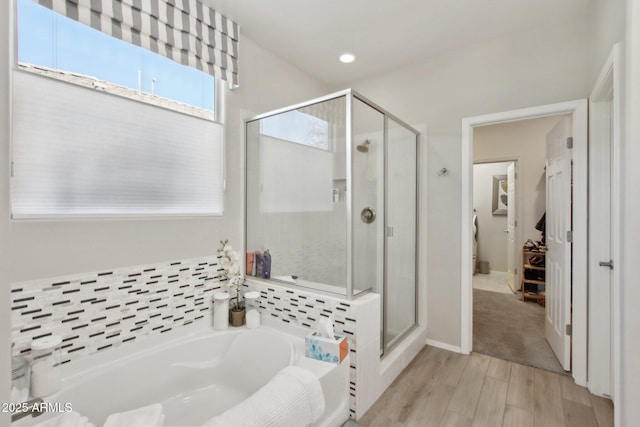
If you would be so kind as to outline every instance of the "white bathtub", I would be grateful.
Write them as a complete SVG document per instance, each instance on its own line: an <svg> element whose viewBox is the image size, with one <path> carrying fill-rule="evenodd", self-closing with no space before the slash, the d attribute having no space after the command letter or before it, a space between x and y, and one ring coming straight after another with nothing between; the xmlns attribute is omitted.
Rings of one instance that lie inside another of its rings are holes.
<svg viewBox="0 0 640 427"><path fill-rule="evenodd" d="M221 332L213 331L209 325L192 326L179 331L141 339L65 365L63 371L63 385L61 391L43 400L50 402L71 403L73 410L85 416L98 427L102 426L108 415L160 402L165 416L164 426L197 426L245 399L266 383L280 370L289 365L296 365L312 371L320 380L326 402L326 409L322 419L313 426L340 426L348 417L348 391L349 359L338 365L304 358L304 336L309 330L286 325L277 325L278 329L267 326L254 330L234 328ZM15 423L15 427L32 426L54 415L49 413L35 418L28 417Z"/></svg>

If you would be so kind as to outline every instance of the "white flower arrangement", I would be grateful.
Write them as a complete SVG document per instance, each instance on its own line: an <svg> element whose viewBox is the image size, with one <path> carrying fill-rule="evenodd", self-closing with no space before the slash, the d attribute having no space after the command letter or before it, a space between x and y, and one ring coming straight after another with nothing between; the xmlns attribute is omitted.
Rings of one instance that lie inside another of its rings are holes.
<svg viewBox="0 0 640 427"><path fill-rule="evenodd" d="M231 308L236 309L241 308L241 288L245 281L245 277L241 273L240 254L228 244L228 240L225 240L220 242L222 247L218 249L219 261L219 265L223 270L222 277L227 280L227 286L231 292L231 297L236 299Z"/></svg>

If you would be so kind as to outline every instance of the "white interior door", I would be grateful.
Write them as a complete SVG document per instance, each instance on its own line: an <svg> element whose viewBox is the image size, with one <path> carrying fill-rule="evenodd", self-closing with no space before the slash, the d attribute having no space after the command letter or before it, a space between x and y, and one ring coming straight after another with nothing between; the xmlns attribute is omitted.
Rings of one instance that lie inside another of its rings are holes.
<svg viewBox="0 0 640 427"><path fill-rule="evenodd" d="M546 301L545 336L555 354L562 366L567 371L571 370L571 338L567 329L571 322L571 243L568 235L571 230L572 174L571 151L567 143L568 139L571 135L571 117L565 117L547 134L546 187L546 243L547 247L546 262Z"/></svg>
<svg viewBox="0 0 640 427"><path fill-rule="evenodd" d="M507 171L507 194L508 192L507 205L507 283L514 292L517 292L516 285L518 282L516 279L516 271L517 267L516 256L516 240L515 236L516 232L516 182L515 163L513 162L509 164Z"/></svg>
<svg viewBox="0 0 640 427"><path fill-rule="evenodd" d="M613 259L612 248L613 223L612 218L613 195L612 180L612 108L610 95L606 101L594 102L590 104L590 157L589 162L590 184L589 215L589 322L588 326L590 335L589 350L590 366L588 383L590 392L600 395L611 395L612 360L611 353L612 346L611 319Z"/></svg>

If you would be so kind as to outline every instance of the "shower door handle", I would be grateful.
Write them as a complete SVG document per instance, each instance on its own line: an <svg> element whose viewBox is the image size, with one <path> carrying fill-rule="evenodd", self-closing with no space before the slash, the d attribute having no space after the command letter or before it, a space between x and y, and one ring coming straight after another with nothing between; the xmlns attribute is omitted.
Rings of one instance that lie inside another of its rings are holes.
<svg viewBox="0 0 640 427"><path fill-rule="evenodd" d="M376 214L375 210L369 207L365 207L361 212L361 220L366 224L370 224L374 222L376 218Z"/></svg>

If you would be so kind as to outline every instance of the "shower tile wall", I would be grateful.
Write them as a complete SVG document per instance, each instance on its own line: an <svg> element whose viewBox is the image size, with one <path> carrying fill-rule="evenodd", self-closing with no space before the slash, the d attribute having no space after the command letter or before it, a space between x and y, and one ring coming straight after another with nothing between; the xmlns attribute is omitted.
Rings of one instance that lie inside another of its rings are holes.
<svg viewBox="0 0 640 427"><path fill-rule="evenodd" d="M260 250L269 249L272 257L272 277L283 275L290 276L294 275L309 281L344 287L346 282L346 212L343 201L339 203L334 211L328 212L287 213L256 215L254 220L259 224L264 241L270 242L269 247L250 248Z"/></svg>
<svg viewBox="0 0 640 427"><path fill-rule="evenodd" d="M209 318L213 291L225 288L224 282L220 283L217 257L208 257L89 273L13 284L11 293L13 354L29 354L32 339L57 334L63 337L62 360L66 363L137 340L146 335L159 334ZM379 360L379 294L367 294L352 302L268 283L250 281L248 287L259 291L262 315L279 319L283 322L315 330L321 317L333 318L336 333L346 334L350 342L350 372L349 385L351 417L361 416L371 400L370 381L378 373L373 371L373 362Z"/></svg>
<svg viewBox="0 0 640 427"><path fill-rule="evenodd" d="M51 335L61 335L63 339L62 352L62 361L66 362L135 340L144 335L159 334L190 324L204 317L205 312L211 309L211 294L224 284L219 283L217 257L207 257L159 264L125 268L107 271L13 284L11 294L12 341L15 345L14 354L29 354L31 340Z"/></svg>
<svg viewBox="0 0 640 427"><path fill-rule="evenodd" d="M250 206L247 213L248 251L269 251L272 257L271 276L295 276L308 281L346 288L347 266L347 253L346 176L345 129L339 126L328 146L336 148L328 157L322 156L323 150L307 147L304 156L300 151L301 144L291 144L291 155L302 156L301 163L316 163L330 160L321 175L314 178L332 187L315 194L313 185L303 191L314 196L307 205L298 196L286 201L265 196L272 175L287 176L287 181L298 180L316 182L307 169L303 170L305 176L287 175L290 170L281 168L281 159L268 160L264 152L248 146L249 161L253 160L256 164L247 168L247 201ZM253 138L259 139L262 150L284 142L258 133L257 127L247 126L247 132L254 132ZM295 194L294 188L290 189L280 188L281 192L291 197ZM343 106L337 114L343 121L347 113ZM340 194L337 199L332 198L332 189ZM277 170L272 170L274 164Z"/></svg>

